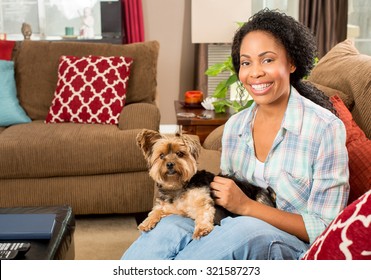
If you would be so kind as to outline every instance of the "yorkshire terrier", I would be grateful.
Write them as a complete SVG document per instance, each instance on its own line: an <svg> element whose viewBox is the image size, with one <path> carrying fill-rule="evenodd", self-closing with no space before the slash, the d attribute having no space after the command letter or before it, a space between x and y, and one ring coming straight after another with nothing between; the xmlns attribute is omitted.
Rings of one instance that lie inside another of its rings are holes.
<svg viewBox="0 0 371 280"><path fill-rule="evenodd" d="M158 194L153 208L146 219L137 228L142 231L151 231L162 218L171 214L176 214L192 218L195 222L195 229L192 238L197 239L210 233L213 229L215 224L219 224L221 219L228 216L234 216L232 213L214 203L214 198L210 188L210 184L216 176L210 172L204 170L200 171L197 170L197 162L201 149L201 145L199 141L189 136L176 134L175 136L170 136L162 135L156 131L144 129L136 136L137 144L143 153L148 165L150 177L155 181L158 188ZM222 175L218 175L234 180L244 193L250 198L270 206L275 207L275 194L272 188L267 189L251 185L245 181L238 180L232 176Z"/></svg>

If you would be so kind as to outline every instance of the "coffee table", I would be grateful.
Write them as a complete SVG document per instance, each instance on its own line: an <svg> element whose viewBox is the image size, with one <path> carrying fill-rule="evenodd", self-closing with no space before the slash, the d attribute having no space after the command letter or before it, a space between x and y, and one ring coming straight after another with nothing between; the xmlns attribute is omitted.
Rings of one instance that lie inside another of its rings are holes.
<svg viewBox="0 0 371 280"><path fill-rule="evenodd" d="M71 207L67 205L60 205L62 206L39 207L30 207L8 208L0 208L0 214L27 214L29 213L38 214L52 213L56 214L56 222L51 239L45 240L0 240L2 242L31 242L31 248L22 259L31 260L41 260L74 259L75 254L74 247L74 242L75 218Z"/></svg>

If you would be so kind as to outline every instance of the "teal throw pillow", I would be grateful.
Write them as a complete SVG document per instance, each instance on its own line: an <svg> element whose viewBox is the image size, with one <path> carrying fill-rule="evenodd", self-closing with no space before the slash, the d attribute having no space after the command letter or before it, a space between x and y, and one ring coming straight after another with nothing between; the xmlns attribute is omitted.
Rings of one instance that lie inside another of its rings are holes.
<svg viewBox="0 0 371 280"><path fill-rule="evenodd" d="M17 97L16 86L14 76L14 62L10 61L0 60L0 127L8 126L16 124L32 122L20 105Z"/></svg>

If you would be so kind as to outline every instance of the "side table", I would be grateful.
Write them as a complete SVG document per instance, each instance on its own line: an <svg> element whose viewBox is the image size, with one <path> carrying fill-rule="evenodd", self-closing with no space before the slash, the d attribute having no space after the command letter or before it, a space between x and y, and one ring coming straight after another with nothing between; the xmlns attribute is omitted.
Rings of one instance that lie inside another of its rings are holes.
<svg viewBox="0 0 371 280"><path fill-rule="evenodd" d="M31 247L23 259L28 260L47 260L66 259L73 260L75 255L74 246L74 242L75 218L71 207L67 205L60 205L62 206L30 207L8 208L0 208L0 213L5 214L27 214L31 213L35 214L42 213L56 213L56 224L51 239L45 240L40 240L36 239L32 240L3 240L2 242L31 242Z"/></svg>
<svg viewBox="0 0 371 280"><path fill-rule="evenodd" d="M204 108L184 107L180 101L175 101L174 103L176 114L177 119L177 123L181 128L183 133L197 135L200 139L201 145L208 135L215 129L219 126L225 124L231 115L231 112L221 113L216 113L212 110L205 110ZM185 117L181 115L185 113L193 113L196 117ZM211 118L203 118L204 114Z"/></svg>

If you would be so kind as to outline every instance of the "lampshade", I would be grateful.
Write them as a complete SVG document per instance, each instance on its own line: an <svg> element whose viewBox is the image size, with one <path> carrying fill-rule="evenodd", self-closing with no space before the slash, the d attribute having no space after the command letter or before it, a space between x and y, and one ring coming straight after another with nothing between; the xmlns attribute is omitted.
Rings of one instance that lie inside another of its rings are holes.
<svg viewBox="0 0 371 280"><path fill-rule="evenodd" d="M192 0L192 5L191 9L192 15L192 43L231 43L235 32L238 27L238 22L246 22L251 15L251 0Z"/></svg>

